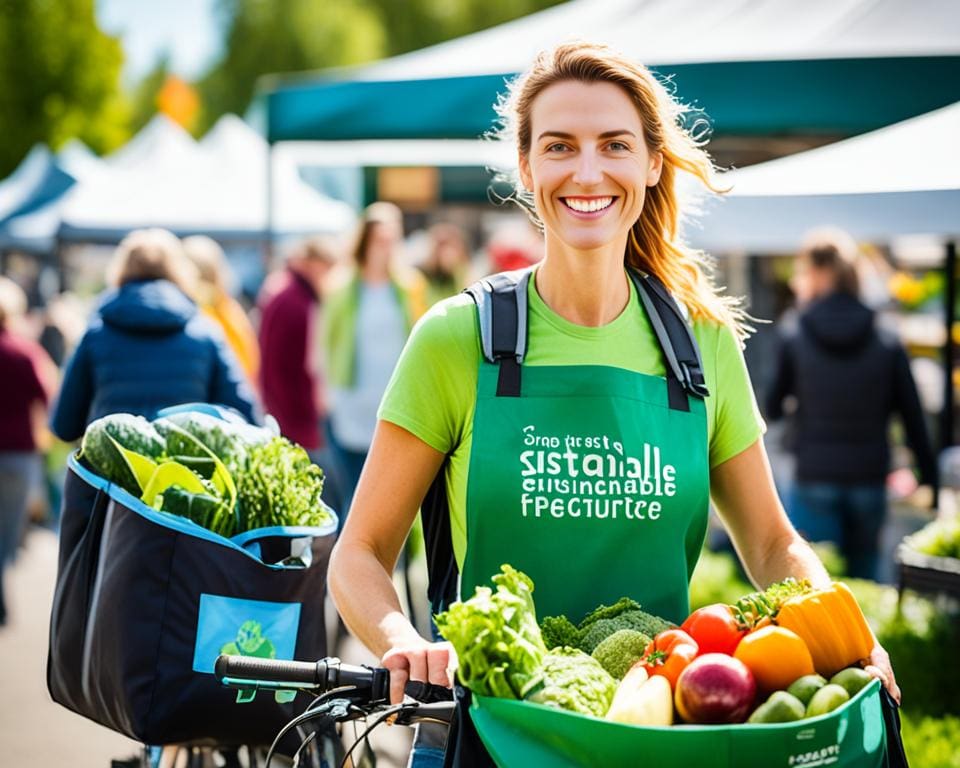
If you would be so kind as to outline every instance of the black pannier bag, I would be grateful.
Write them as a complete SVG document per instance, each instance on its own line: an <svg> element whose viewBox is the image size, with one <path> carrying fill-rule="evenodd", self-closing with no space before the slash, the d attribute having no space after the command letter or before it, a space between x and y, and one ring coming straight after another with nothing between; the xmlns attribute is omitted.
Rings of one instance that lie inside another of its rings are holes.
<svg viewBox="0 0 960 768"><path fill-rule="evenodd" d="M146 744L215 742L222 745L269 744L295 711L267 695L239 704L236 691L220 686L212 672L218 653L310 660L326 656L324 612L326 569L335 536L336 518L322 528L265 527L227 539L182 518L150 508L128 492L93 473L75 456L70 456L64 492L57 578L51 617L47 680L52 698L69 709Z"/></svg>

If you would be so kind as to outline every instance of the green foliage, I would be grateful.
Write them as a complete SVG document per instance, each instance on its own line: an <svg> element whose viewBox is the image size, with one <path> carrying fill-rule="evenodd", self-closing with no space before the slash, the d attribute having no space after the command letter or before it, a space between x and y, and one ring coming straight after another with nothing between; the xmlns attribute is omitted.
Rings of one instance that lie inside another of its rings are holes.
<svg viewBox="0 0 960 768"><path fill-rule="evenodd" d="M960 519L938 519L928 524L918 531L907 538L906 542L912 549L930 556L960 558Z"/></svg>
<svg viewBox="0 0 960 768"><path fill-rule="evenodd" d="M433 0L372 0L367 4L376 10L382 21L385 29L391 30L387 42L389 55L404 53L475 32L536 12L560 3L565 0L460 0L456 3Z"/></svg>
<svg viewBox="0 0 960 768"><path fill-rule="evenodd" d="M128 138L128 106L119 87L123 54L119 41L105 34L95 23L93 0L58 0L54 2L26 2L22 0L4 0L0 5L0 69L3 73L3 87L0 92L0 179L11 171L34 143L43 141L56 148L72 137L78 137L97 151L104 152L119 146Z"/></svg>
<svg viewBox="0 0 960 768"><path fill-rule="evenodd" d="M368 4L359 0L341 0L335 3L319 3L314 0L220 0L218 10L225 32L224 55L198 83L203 112L200 130L205 130L226 112L245 113L252 99L257 79L264 74L297 72L363 63L383 56L386 52L386 32L377 14Z"/></svg>
<svg viewBox="0 0 960 768"><path fill-rule="evenodd" d="M199 130L204 131L226 112L244 113L250 104L258 78L264 75L348 66L415 50L490 27L557 4L563 0L459 0L455 3L438 0L340 0L335 3L319 3L314 0L220 0L218 10L225 37L224 55L198 83L203 109Z"/></svg>
<svg viewBox="0 0 960 768"><path fill-rule="evenodd" d="M811 546L823 564L829 575L835 579L842 579L846 573L846 562L836 543L825 541L823 542L812 542Z"/></svg>
<svg viewBox="0 0 960 768"><path fill-rule="evenodd" d="M157 100L161 89L170 73L168 54L163 54L156 62L151 70L143 76L133 89L130 95L130 106L131 112L130 127L133 134L137 133L151 120L158 110Z"/></svg>
<svg viewBox="0 0 960 768"><path fill-rule="evenodd" d="M914 716L908 708L901 711L902 728L901 733L907 758L912 768L960 768L960 717L951 714L940 718Z"/></svg>

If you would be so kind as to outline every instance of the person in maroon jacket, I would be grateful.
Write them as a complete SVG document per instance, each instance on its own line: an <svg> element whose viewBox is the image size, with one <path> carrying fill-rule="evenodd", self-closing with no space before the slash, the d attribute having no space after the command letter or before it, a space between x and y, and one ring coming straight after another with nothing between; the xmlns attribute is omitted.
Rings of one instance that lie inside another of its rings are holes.
<svg viewBox="0 0 960 768"><path fill-rule="evenodd" d="M46 407L54 384L55 366L39 345L15 333L12 329L15 321L26 310L26 297L18 285L6 277L0 277L0 405L0 625L6 624L7 610L4 594L3 572L16 553L25 521L29 493L39 479L41 467L36 437L38 427L45 422Z"/></svg>
<svg viewBox="0 0 960 768"><path fill-rule="evenodd" d="M323 500L339 513L341 500L333 455L328 445L320 359L318 323L322 283L336 261L335 247L327 240L314 238L298 244L287 257L285 268L267 277L258 300L260 312L259 342L261 358L259 380L265 411L276 418L282 435L304 447L325 473Z"/></svg>

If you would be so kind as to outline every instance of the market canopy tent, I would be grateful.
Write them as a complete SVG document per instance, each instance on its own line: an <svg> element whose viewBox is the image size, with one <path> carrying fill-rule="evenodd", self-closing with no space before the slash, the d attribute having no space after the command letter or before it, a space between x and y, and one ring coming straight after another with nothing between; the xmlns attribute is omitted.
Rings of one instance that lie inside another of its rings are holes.
<svg viewBox="0 0 960 768"><path fill-rule="evenodd" d="M793 250L811 227L830 225L844 228L860 240L880 241L903 235L918 234L948 236L960 235L960 101L950 106L863 135L726 174L722 183L733 188L727 196L708 201L706 214L686 232L691 243L712 251L780 252Z"/></svg>
<svg viewBox="0 0 960 768"><path fill-rule="evenodd" d="M263 240L267 237L268 221L266 195L267 143L233 115L223 119L199 145L182 128L163 116L157 116L131 142L105 161L106 167L96 178L70 192L64 205L58 237L67 242L117 242L132 229L153 226L166 228L181 236L200 233L225 241ZM281 235L340 232L351 225L355 216L348 206L320 195L299 178L294 167L274 168L274 187L277 198L279 220L272 225L271 232Z"/></svg>
<svg viewBox="0 0 960 768"><path fill-rule="evenodd" d="M268 141L421 138L474 138L492 128L495 116L492 106L507 77L526 69L538 51L575 36L607 43L675 80L681 100L705 108L717 133L750 135L778 133L857 134L960 100L960 3L926 0L903 2L864 0L820 0L799 4L782 0L748 3L737 0L719 0L708 4L695 0L575 0L488 30L364 67L338 69L294 78L273 77L265 82Z"/></svg>
<svg viewBox="0 0 960 768"><path fill-rule="evenodd" d="M355 222L355 213L348 204L323 196L307 184L300 176L294 156L278 156L268 165L269 147L264 138L236 115L224 115L200 142L201 148L212 162L219 182L230 196L229 209L222 212L234 222L232 226L262 231L268 229L280 236L320 232L332 233L345 231ZM268 166L272 171L273 220L268 222L267 177Z"/></svg>
<svg viewBox="0 0 960 768"><path fill-rule="evenodd" d="M36 145L12 176L0 184L0 249L37 253L48 253L53 249L56 233L60 223L60 211L65 194L78 182L91 179L102 167L101 161L80 140L71 140L55 156L44 146Z"/></svg>

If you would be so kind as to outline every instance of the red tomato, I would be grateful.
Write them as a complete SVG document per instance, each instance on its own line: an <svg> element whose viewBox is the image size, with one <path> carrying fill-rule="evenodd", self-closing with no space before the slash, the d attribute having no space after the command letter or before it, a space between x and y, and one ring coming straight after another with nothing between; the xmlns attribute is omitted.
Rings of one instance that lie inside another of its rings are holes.
<svg viewBox="0 0 960 768"><path fill-rule="evenodd" d="M723 653L731 656L747 630L740 628L729 605L714 604L695 610L683 623L681 628L696 641L701 654L712 653Z"/></svg>
<svg viewBox="0 0 960 768"><path fill-rule="evenodd" d="M642 663L650 675L661 675L667 678L673 689L680 674L698 654L699 649L696 642L682 629L671 629L657 634L651 642L646 646Z"/></svg>

